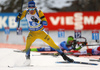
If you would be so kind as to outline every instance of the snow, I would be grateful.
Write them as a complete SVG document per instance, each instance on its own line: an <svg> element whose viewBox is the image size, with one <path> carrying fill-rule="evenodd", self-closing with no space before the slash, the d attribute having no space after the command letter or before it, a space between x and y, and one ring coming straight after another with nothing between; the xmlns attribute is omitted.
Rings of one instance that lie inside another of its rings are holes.
<svg viewBox="0 0 100 70"><path fill-rule="evenodd" d="M3 5L5 2L6 1L8 0L0 0L0 4Z"/></svg>
<svg viewBox="0 0 100 70"><path fill-rule="evenodd" d="M56 8L60 9L64 7L68 7L71 6L73 1L76 1L74 0L34 0L36 3L37 8L41 9L43 12L57 12L55 10L49 9L52 8Z"/></svg>
<svg viewBox="0 0 100 70"><path fill-rule="evenodd" d="M66 4L67 0L61 0L53 1L55 0L50 0L47 2L51 8L56 8L54 7L59 8L68 7L72 5L72 2L71 1L67 3Z"/></svg>
<svg viewBox="0 0 100 70"><path fill-rule="evenodd" d="M0 48L0 54L1 52L0 57L0 70L100 70L100 64L100 62L95 62L89 61L89 60L88 58L80 57L68 56L71 58L77 61L89 62L90 63L95 63L99 64L99 65L96 66L90 65L77 64L71 63L67 64L69 63L63 64L55 63L58 61L63 61L62 57L61 56L55 57L48 55L40 55L40 53L35 52L31 52L31 65L35 65L32 67L23 66L23 64L26 60L25 57L25 53L21 53L15 52L12 51L17 49L10 49L4 48ZM8 65L10 66L14 66L13 68L9 68Z"/></svg>

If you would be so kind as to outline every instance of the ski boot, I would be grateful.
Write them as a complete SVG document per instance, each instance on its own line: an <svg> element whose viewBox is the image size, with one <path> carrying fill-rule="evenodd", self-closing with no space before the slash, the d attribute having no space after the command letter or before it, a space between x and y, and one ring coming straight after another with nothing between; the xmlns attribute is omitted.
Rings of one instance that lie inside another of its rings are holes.
<svg viewBox="0 0 100 70"><path fill-rule="evenodd" d="M59 54L62 56L65 61L74 62L74 60L69 58L70 57L68 57L63 53Z"/></svg>
<svg viewBox="0 0 100 70"><path fill-rule="evenodd" d="M26 55L26 59L30 59L30 55Z"/></svg>

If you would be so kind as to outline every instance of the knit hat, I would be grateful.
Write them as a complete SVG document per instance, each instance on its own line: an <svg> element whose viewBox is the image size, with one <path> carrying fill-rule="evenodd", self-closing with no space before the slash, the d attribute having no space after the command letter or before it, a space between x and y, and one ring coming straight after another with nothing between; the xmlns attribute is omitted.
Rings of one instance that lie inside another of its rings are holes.
<svg viewBox="0 0 100 70"><path fill-rule="evenodd" d="M35 7L35 2L33 1L29 1L28 3L28 7Z"/></svg>

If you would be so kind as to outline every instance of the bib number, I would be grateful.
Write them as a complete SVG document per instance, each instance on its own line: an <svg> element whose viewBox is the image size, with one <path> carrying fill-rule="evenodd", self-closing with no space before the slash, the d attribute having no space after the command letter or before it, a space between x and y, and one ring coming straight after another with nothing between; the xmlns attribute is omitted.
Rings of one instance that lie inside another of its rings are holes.
<svg viewBox="0 0 100 70"><path fill-rule="evenodd" d="M30 26L37 26L38 24L38 23L30 21L29 22Z"/></svg>

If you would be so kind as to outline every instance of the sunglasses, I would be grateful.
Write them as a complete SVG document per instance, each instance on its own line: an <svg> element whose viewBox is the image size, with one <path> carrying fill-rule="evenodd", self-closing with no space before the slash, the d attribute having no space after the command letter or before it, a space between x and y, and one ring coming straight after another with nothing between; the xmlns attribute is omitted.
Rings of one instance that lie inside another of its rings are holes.
<svg viewBox="0 0 100 70"><path fill-rule="evenodd" d="M35 10L35 8L29 8L30 12L32 10Z"/></svg>

